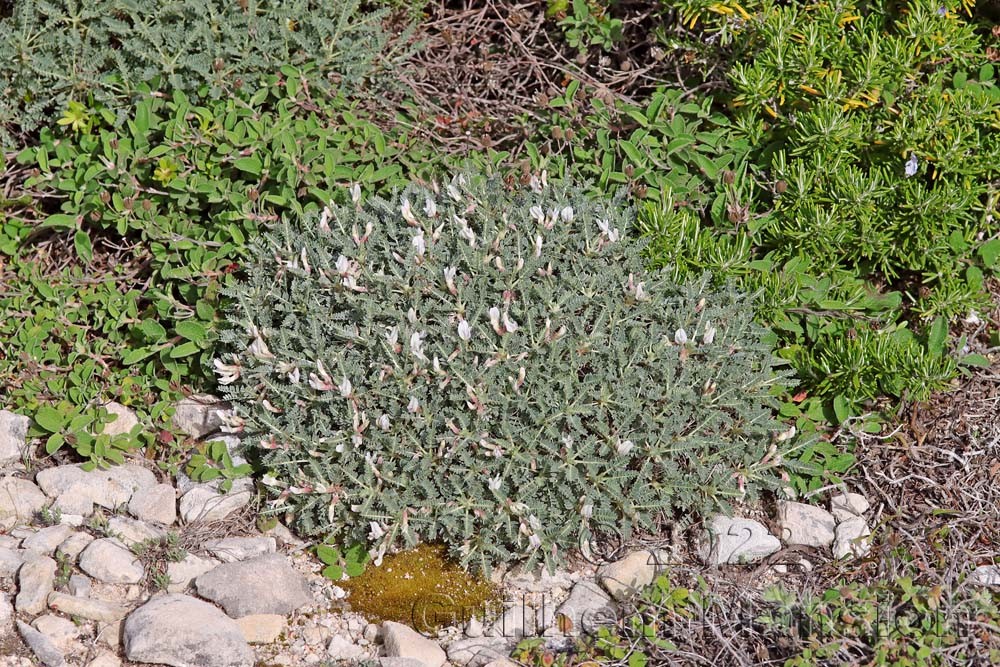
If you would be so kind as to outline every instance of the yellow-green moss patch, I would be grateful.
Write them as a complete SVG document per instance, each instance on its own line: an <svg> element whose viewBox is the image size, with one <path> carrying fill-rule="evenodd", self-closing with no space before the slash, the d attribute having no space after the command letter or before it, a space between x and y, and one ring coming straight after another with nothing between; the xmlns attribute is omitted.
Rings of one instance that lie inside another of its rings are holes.
<svg viewBox="0 0 1000 667"><path fill-rule="evenodd" d="M350 594L348 600L353 611L360 613L373 622L389 620L407 624L418 630L425 631L438 627L461 624L474 615L482 619L499 606L500 598L498 590L488 581L475 577L447 558L443 546L421 545L414 549L386 556L379 568L370 564L365 573L340 584Z"/></svg>

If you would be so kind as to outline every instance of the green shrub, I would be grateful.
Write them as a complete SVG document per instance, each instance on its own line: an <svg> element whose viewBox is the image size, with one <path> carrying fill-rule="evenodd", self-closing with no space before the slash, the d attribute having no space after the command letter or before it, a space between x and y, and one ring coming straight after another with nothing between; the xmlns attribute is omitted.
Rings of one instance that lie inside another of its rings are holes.
<svg viewBox="0 0 1000 667"><path fill-rule="evenodd" d="M710 290L705 279L681 285L643 270L639 247L623 234L633 222L619 200L598 204L568 186L506 193L497 179L457 177L444 188L409 187L399 196L283 222L254 247L248 281L232 289L231 327L221 338L233 351L214 362L252 442L259 444L277 508L291 510L305 534L332 532L341 544L361 540L375 549L398 543L442 540L465 565L483 568L514 557L553 562L582 539L612 528L649 528L663 511L708 512L742 493L773 482L775 457L766 455L776 428L771 393L784 387L746 297L731 290Z"/></svg>
<svg viewBox="0 0 1000 667"><path fill-rule="evenodd" d="M59 408L67 418L55 426L53 443L76 445L72 418L77 410L115 399L147 412L185 387L203 385L213 352L220 290L241 267L247 240L283 214L316 211L332 199L346 199L348 183L370 191L386 190L418 170L432 169L438 158L402 131L382 132L356 104L341 97L312 101L297 69L284 67L282 78L251 96L236 96L199 105L179 91L169 97L147 96L137 103L126 123L117 126L98 108L83 109L83 124L42 130L38 147L23 150L18 161L36 169L25 185L36 196L39 222L32 225L19 216L0 217L0 252L8 256L7 290L0 293L0 311L25 315L0 319L0 333L32 361L26 364L17 353L0 358L0 377L7 378L8 405L30 411L66 398L73 409ZM43 274L35 266L49 262L44 248L59 247L72 268ZM64 311L66 303L82 303L80 308ZM37 244L53 236L59 244Z"/></svg>
<svg viewBox="0 0 1000 667"><path fill-rule="evenodd" d="M14 135L35 131L74 102L85 105L102 104L124 120L134 99L141 96L143 84L216 98L242 88L252 92L269 76L277 73L279 66L315 64L313 84L330 87L360 85L378 68L387 41L379 26L385 12L361 13L358 0L335 2L323 0L192 0L164 2L157 0L16 0L11 16L0 19L0 146L11 147Z"/></svg>

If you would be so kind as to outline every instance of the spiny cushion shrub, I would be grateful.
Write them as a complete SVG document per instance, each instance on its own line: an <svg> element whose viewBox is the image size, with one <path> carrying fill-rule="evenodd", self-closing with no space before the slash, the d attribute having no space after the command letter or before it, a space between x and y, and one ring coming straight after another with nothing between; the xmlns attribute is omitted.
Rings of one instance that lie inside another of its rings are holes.
<svg viewBox="0 0 1000 667"><path fill-rule="evenodd" d="M422 541L443 541L464 564L479 568L520 556L551 563L590 536L621 528L627 534L675 512L705 513L777 479L772 395L784 382L753 318L751 299L732 291L709 289L707 278L680 285L643 269L641 249L626 233L633 220L620 201L594 202L567 185L507 192L498 178L459 176L442 188L412 185L399 195L282 222L253 247L247 280L231 290L230 328L221 337L233 350L215 361L226 394L237 405L237 424L260 450L276 508L290 511L305 534L332 533L344 543L362 540L375 550Z"/></svg>
<svg viewBox="0 0 1000 667"><path fill-rule="evenodd" d="M358 86L374 72L387 44L380 25L385 11L361 12L358 0L331 2L324 0L193 0L163 2L159 0L15 0L10 17L0 17L0 146L10 147L13 134L31 132L68 107L70 101L85 105L97 102L119 114L125 114L145 83L187 93L218 97L241 87L251 91L282 65L313 65L314 84Z"/></svg>

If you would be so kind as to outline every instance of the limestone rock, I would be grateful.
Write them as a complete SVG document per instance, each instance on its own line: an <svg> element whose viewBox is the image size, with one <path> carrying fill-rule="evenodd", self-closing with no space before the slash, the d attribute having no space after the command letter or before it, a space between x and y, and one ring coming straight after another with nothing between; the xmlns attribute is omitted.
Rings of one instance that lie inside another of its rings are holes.
<svg viewBox="0 0 1000 667"><path fill-rule="evenodd" d="M105 583L134 584L141 582L145 573L142 565L130 550L117 540L110 538L104 538L96 540L87 546L80 556L79 565L82 570L94 578Z"/></svg>
<svg viewBox="0 0 1000 667"><path fill-rule="evenodd" d="M46 614L35 619L32 625L40 632L50 639L54 645L65 651L75 639L79 636L80 630L71 620L51 614Z"/></svg>
<svg viewBox="0 0 1000 667"><path fill-rule="evenodd" d="M453 663L470 667L482 667L488 663L498 659L504 659L510 654L515 642L511 641L505 637L483 637L458 640L449 645L447 651L447 657Z"/></svg>
<svg viewBox="0 0 1000 667"><path fill-rule="evenodd" d="M748 519L727 517L723 515L715 515L707 525L698 550L699 556L707 565L746 564L758 561L781 549L780 541L769 533L761 523Z"/></svg>
<svg viewBox="0 0 1000 667"><path fill-rule="evenodd" d="M24 539L22 546L25 550L44 555L51 555L62 542L74 532L72 527L68 525L60 524L43 528L31 536Z"/></svg>
<svg viewBox="0 0 1000 667"><path fill-rule="evenodd" d="M340 635L336 635L332 637L327 646L327 654L330 659L337 661L346 661L357 662L367 657L368 653L364 648L352 642L349 638Z"/></svg>
<svg viewBox="0 0 1000 667"><path fill-rule="evenodd" d="M177 500L175 488L168 484L157 484L139 493L135 493L129 503L128 510L130 514L140 521L160 524L166 526L173 524L177 517Z"/></svg>
<svg viewBox="0 0 1000 667"><path fill-rule="evenodd" d="M47 596L53 589L57 564L52 558L34 555L21 566L18 573L19 591L15 600L15 606L17 610L25 614L33 615L41 613L45 608Z"/></svg>
<svg viewBox="0 0 1000 667"><path fill-rule="evenodd" d="M243 508L251 501L251 490L233 488L229 493L223 494L208 485L203 485L192 486L180 499L180 516L186 524L198 521L210 522L224 519L233 512Z"/></svg>
<svg viewBox="0 0 1000 667"><path fill-rule="evenodd" d="M90 579L84 575L75 574L71 575L67 584L67 587L71 595L75 597L88 597L92 587L92 583Z"/></svg>
<svg viewBox="0 0 1000 667"><path fill-rule="evenodd" d="M0 478L0 530L9 530L18 524L29 523L33 518L47 503L47 499L44 493L34 484L30 481L14 477Z"/></svg>
<svg viewBox="0 0 1000 667"><path fill-rule="evenodd" d="M113 654L109 653L101 653L86 665L89 667L121 667L121 660Z"/></svg>
<svg viewBox="0 0 1000 667"><path fill-rule="evenodd" d="M14 620L15 612L14 608L6 594L0 592L0 637L5 635L13 620Z"/></svg>
<svg viewBox="0 0 1000 667"><path fill-rule="evenodd" d="M0 547L0 578L14 577L24 560L24 551L20 549L15 549Z"/></svg>
<svg viewBox="0 0 1000 667"><path fill-rule="evenodd" d="M36 481L46 494L57 499L56 504L62 511L71 514L89 514L83 510L88 502L112 510L123 504L128 503L134 492L156 486L156 477L150 470L138 465L127 464L103 470L97 469L88 472L76 465L65 465L42 470L36 476Z"/></svg>
<svg viewBox="0 0 1000 667"><path fill-rule="evenodd" d="M127 407L117 402L110 402L103 406L108 413L116 418L110 423L105 425L102 433L108 435L114 436L129 433L135 426L139 424L138 419L134 411Z"/></svg>
<svg viewBox="0 0 1000 667"><path fill-rule="evenodd" d="M253 644L267 644L276 641L286 626L286 620L284 616L276 614L258 614L237 618L236 622L248 643Z"/></svg>
<svg viewBox="0 0 1000 667"><path fill-rule="evenodd" d="M840 522L837 526L835 541L833 545L833 554L835 558L856 557L864 556L870 550L871 544L870 536L871 532L865 520L859 517L853 517Z"/></svg>
<svg viewBox="0 0 1000 667"><path fill-rule="evenodd" d="M830 502L831 512L838 522L853 518L861 517L870 507L870 503L863 495L855 493L839 494L831 498Z"/></svg>
<svg viewBox="0 0 1000 667"><path fill-rule="evenodd" d="M29 417L13 413L6 410L0 410L0 469L18 462L23 458L26 445L26 434L31 422Z"/></svg>
<svg viewBox="0 0 1000 667"><path fill-rule="evenodd" d="M789 545L802 545L823 548L833 543L835 536L835 519L833 515L819 507L803 503L779 500L778 505L778 523L781 529L781 538Z"/></svg>
<svg viewBox="0 0 1000 667"><path fill-rule="evenodd" d="M486 634L492 638L502 637L520 640L525 637L531 637L540 634L541 628L538 622L538 612L533 608L529 606L523 600L506 606L503 613L491 626Z"/></svg>
<svg viewBox="0 0 1000 667"><path fill-rule="evenodd" d="M26 623L21 621L17 621L18 630L25 642L42 664L48 667L61 667L66 663L63 654L48 637Z"/></svg>
<svg viewBox="0 0 1000 667"><path fill-rule="evenodd" d="M153 540L157 541L166 537L166 531L132 518L121 516L114 516L108 520L108 532L118 538L125 546L130 547L136 544Z"/></svg>
<svg viewBox="0 0 1000 667"><path fill-rule="evenodd" d="M180 562L171 562L167 564L167 573L169 580L167 591L173 593L183 592L193 585L197 577L210 571L220 564L218 560L202 558L189 553Z"/></svg>
<svg viewBox="0 0 1000 667"><path fill-rule="evenodd" d="M86 598L59 592L52 592L48 597L48 607L65 615L108 623L112 623L122 619L128 614L128 607L101 600Z"/></svg>
<svg viewBox="0 0 1000 667"><path fill-rule="evenodd" d="M78 557L89 544L95 540L94 536L88 533L80 531L71 533L57 548L57 552L61 553L65 555L75 562Z"/></svg>
<svg viewBox="0 0 1000 667"><path fill-rule="evenodd" d="M395 622L387 621L382 624L382 634L386 657L396 657L411 658L419 661L426 667L441 667L447 659L447 655L437 642L423 636L408 626Z"/></svg>
<svg viewBox="0 0 1000 667"><path fill-rule="evenodd" d="M598 577L602 585L616 600L623 601L628 600L654 581L656 577L665 572L670 555L661 550L641 550L632 553L620 560L603 566L598 573Z"/></svg>
<svg viewBox="0 0 1000 667"><path fill-rule="evenodd" d="M186 595L168 594L152 599L129 615L124 624L125 655L130 661L163 664L172 667L251 667L254 663L254 656L237 623L210 604Z"/></svg>
<svg viewBox="0 0 1000 667"><path fill-rule="evenodd" d="M232 409L231 405L227 402L210 395L202 394L182 399L177 403L172 421L174 426L183 433L195 438L201 438L210 433L217 431L223 423L222 414Z"/></svg>
<svg viewBox="0 0 1000 667"><path fill-rule="evenodd" d="M284 556L272 553L239 562L221 564L196 579L196 587L199 595L222 606L229 615L234 618L256 614L288 614L314 601L306 579L289 565Z"/></svg>
<svg viewBox="0 0 1000 667"><path fill-rule="evenodd" d="M424 667L424 663L418 660L412 658L396 657L382 657L378 659L378 667Z"/></svg>
<svg viewBox="0 0 1000 667"><path fill-rule="evenodd" d="M276 541L274 537L234 537L211 540L204 543L203 548L222 562L234 562L241 561L276 551Z"/></svg>
<svg viewBox="0 0 1000 667"><path fill-rule="evenodd" d="M968 576L967 580L970 584L981 586L1000 587L1000 565L980 565Z"/></svg>
<svg viewBox="0 0 1000 667"><path fill-rule="evenodd" d="M616 624L618 615L618 608L616 604L600 586L593 582L584 580L577 583L573 588L568 599L558 608L557 615L562 631L567 634L594 633L599 627Z"/></svg>

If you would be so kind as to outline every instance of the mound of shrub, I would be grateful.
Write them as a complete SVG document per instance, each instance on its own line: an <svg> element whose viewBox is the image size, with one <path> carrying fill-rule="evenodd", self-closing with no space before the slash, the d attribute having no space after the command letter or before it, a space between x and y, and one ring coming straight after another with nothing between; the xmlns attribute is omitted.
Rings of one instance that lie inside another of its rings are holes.
<svg viewBox="0 0 1000 667"><path fill-rule="evenodd" d="M340 543L364 542L373 549L440 540L466 565L481 569L515 557L554 562L567 550L597 534L648 528L678 512L704 513L777 481L773 398L786 382L753 320L752 300L730 289L710 289L707 278L680 285L643 269L641 246L627 237L632 215L619 200L598 203L565 185L507 192L499 178L457 176L443 187L410 186L399 195L283 221L252 247L247 280L228 291L232 304L221 340L233 351L214 361L218 374L237 410L239 428L261 454L275 509L289 511L306 534L332 533Z"/></svg>

